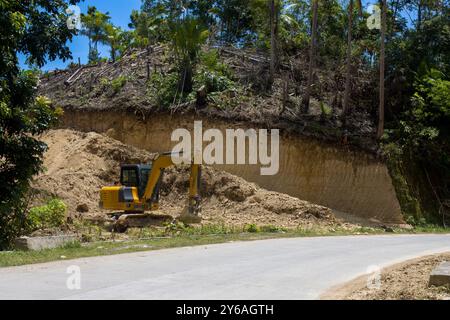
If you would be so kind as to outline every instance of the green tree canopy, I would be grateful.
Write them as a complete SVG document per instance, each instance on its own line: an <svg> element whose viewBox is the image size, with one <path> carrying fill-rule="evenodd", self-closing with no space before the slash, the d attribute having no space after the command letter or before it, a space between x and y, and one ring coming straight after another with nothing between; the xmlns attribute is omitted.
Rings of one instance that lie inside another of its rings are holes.
<svg viewBox="0 0 450 320"><path fill-rule="evenodd" d="M46 146L34 137L46 130L56 120L58 113L51 105L50 101L44 97L36 97L36 90L38 83L38 73L31 71L21 71L19 65L19 54L23 54L29 63L39 67L44 65L47 59L53 60L59 58L66 60L72 57L66 43L73 38L75 30L68 30L66 21L68 17L65 11L69 4L73 4L78 1L48 0L20 1L5 0L0 0L0 131L0 200L0 249L5 248L10 244L11 240L25 228L25 220L26 194L31 178L41 170L42 156Z"/></svg>

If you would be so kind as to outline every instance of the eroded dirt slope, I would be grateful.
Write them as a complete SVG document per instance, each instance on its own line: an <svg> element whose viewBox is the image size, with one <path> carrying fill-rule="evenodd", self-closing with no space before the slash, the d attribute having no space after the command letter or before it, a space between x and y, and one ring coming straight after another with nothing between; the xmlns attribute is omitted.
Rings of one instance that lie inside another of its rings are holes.
<svg viewBox="0 0 450 320"><path fill-rule="evenodd" d="M43 160L46 171L35 179L33 186L38 192L33 203L39 203L50 197L58 197L65 201L69 208L69 215L92 217L106 214L98 208L98 191L102 186L111 185L119 180L120 163L143 163L151 161L153 154L123 144L107 136L95 133L85 133L69 130L52 130L40 138L50 147ZM203 216L205 222L223 222L235 225L254 223L261 225L269 224L290 227L313 225L332 225L337 223L330 208L317 205L283 194L267 191L254 184L227 173L206 166L202 176ZM164 212L175 216L179 214L185 206L187 199L189 168L181 167L167 170L162 188L162 196L161 207ZM81 207L87 207L88 211L81 213L76 210Z"/></svg>

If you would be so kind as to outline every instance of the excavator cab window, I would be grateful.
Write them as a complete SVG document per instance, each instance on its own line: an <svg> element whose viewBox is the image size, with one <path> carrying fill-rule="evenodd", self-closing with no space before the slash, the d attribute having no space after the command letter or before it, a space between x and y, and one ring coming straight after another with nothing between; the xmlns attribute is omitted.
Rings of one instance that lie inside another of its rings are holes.
<svg viewBox="0 0 450 320"><path fill-rule="evenodd" d="M142 197L145 192L151 170L151 165L123 165L121 171L121 185L127 187L135 187L138 189L139 197Z"/></svg>
<svg viewBox="0 0 450 320"><path fill-rule="evenodd" d="M141 167L140 171L140 175L141 179L140 178L139 196L141 197L144 195L145 191L149 179L150 171L151 173L151 168L147 166L143 166L145 167Z"/></svg>
<svg viewBox="0 0 450 320"><path fill-rule="evenodd" d="M126 187L137 187L139 186L138 167L136 166L124 166L122 167L121 178L121 184Z"/></svg>

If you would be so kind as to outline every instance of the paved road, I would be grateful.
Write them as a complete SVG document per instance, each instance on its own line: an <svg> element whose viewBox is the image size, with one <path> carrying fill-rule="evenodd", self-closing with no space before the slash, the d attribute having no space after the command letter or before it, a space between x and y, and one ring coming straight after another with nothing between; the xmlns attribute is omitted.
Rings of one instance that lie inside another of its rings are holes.
<svg viewBox="0 0 450 320"><path fill-rule="evenodd" d="M331 287L354 278L365 273L368 267L372 265L384 266L427 254L450 251L450 235L427 235L411 236L366 236L282 239L247 242L241 242L139 253L65 261L29 266L0 269L0 299L216 299L314 299ZM81 290L69 290L66 284L68 276L67 268L73 265L79 266L81 271Z"/></svg>

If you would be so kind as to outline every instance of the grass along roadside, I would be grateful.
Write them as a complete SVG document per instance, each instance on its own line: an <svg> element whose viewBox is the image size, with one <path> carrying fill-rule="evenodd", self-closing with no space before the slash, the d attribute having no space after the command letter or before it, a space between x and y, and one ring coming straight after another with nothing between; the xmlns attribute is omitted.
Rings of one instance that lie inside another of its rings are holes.
<svg viewBox="0 0 450 320"><path fill-rule="evenodd" d="M71 243L59 248L36 251L12 251L0 252L0 267L8 267L89 257L157 250L170 248L216 244L237 241L248 241L283 238L330 236L363 235L373 235L386 234L386 230L379 228L359 227L350 229L341 227L327 228L308 228L286 229L273 226L262 226L248 225L243 229L226 227L222 225L208 225L210 226L177 228L167 235L167 230L156 232L152 229L144 230L130 230L131 239L125 240L94 241L85 243L77 242ZM414 230L394 229L388 234L450 233L450 229L435 227L423 227Z"/></svg>

